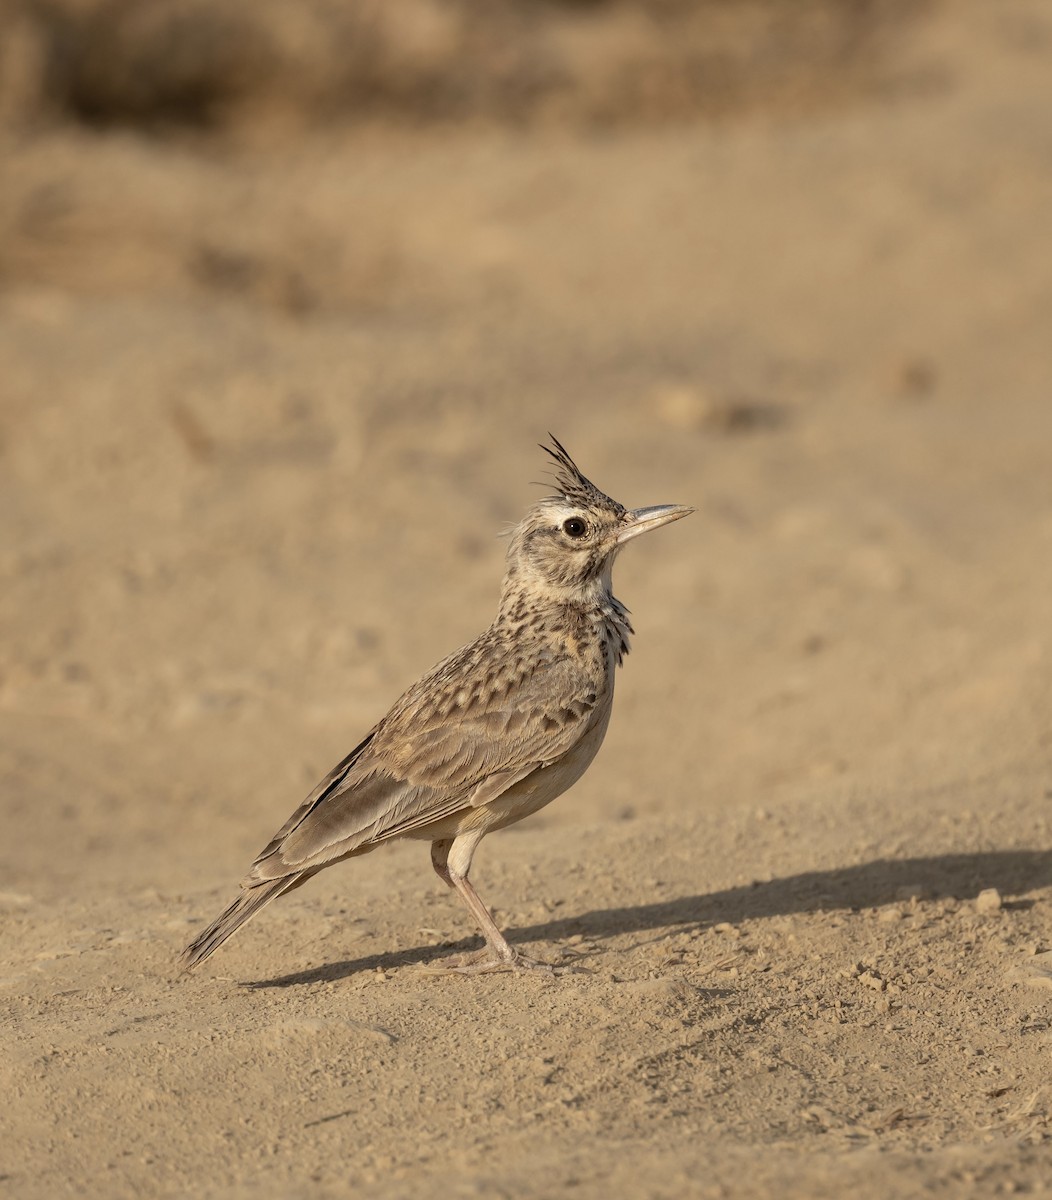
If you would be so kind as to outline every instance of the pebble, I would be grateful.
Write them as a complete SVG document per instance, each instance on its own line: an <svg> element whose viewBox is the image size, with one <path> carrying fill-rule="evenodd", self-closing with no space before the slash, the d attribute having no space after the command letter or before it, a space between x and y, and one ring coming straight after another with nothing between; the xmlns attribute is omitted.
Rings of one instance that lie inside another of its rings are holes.
<svg viewBox="0 0 1052 1200"><path fill-rule="evenodd" d="M902 885L896 889L895 895L895 899L901 901L930 898L932 894L931 889L922 883L917 882Z"/></svg>
<svg viewBox="0 0 1052 1200"><path fill-rule="evenodd" d="M979 893L975 901L975 908L978 913L992 913L1000 911L1002 907L1002 898L997 888L986 888Z"/></svg>
<svg viewBox="0 0 1052 1200"><path fill-rule="evenodd" d="M635 982L631 986L631 991L638 995L657 1001L683 1003L698 996L698 989L684 980L675 978L659 977Z"/></svg>
<svg viewBox="0 0 1052 1200"><path fill-rule="evenodd" d="M1022 973L1025 983L1030 987L1048 990L1052 990L1052 952L1045 952L1033 956L1023 969Z"/></svg>

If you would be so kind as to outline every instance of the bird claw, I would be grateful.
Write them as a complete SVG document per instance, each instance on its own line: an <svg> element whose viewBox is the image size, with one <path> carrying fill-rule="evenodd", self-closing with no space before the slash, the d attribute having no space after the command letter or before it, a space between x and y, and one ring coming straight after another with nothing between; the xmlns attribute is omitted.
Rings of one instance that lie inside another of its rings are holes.
<svg viewBox="0 0 1052 1200"><path fill-rule="evenodd" d="M539 972L553 976L574 972L583 969L575 966L558 966L512 951L511 957L500 956L488 946L474 953L426 965L422 968L426 973L437 974L455 973L469 976L497 972Z"/></svg>

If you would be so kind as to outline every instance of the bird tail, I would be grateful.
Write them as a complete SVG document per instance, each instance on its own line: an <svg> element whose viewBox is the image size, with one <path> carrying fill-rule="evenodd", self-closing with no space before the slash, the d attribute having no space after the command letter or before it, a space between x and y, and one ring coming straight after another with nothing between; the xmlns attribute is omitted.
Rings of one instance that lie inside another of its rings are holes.
<svg viewBox="0 0 1052 1200"><path fill-rule="evenodd" d="M246 886L224 912L219 916L188 945L181 955L180 964L184 971L191 971L207 958L257 912L283 892L297 885L305 872Z"/></svg>

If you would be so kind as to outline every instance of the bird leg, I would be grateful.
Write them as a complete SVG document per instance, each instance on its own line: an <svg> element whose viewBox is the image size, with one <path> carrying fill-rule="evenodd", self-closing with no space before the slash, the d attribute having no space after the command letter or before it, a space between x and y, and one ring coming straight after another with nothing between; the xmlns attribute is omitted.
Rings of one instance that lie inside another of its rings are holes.
<svg viewBox="0 0 1052 1200"><path fill-rule="evenodd" d="M433 866L439 877L458 893L473 916L487 943L486 950L437 969L450 970L464 974L479 974L494 971L542 970L554 974L558 970L549 964L530 959L516 951L508 942L495 923L491 914L467 877L471 857L481 836L467 835L453 841L446 839L433 841L431 850ZM450 850L454 851L454 862L450 862Z"/></svg>

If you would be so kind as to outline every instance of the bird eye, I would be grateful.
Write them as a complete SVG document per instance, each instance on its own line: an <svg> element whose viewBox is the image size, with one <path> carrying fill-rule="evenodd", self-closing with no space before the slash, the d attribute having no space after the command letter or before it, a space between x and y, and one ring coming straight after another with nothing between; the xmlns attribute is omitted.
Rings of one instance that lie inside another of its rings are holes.
<svg viewBox="0 0 1052 1200"><path fill-rule="evenodd" d="M576 517L572 517L565 520L563 524L563 529L566 534L573 538L581 538L587 531L587 524L581 519Z"/></svg>

